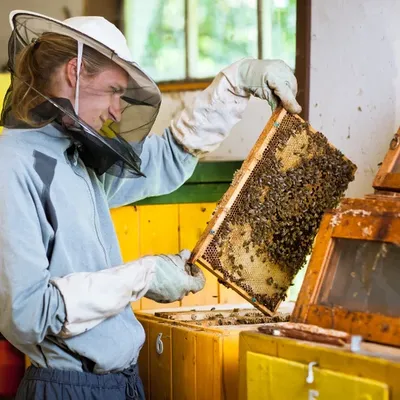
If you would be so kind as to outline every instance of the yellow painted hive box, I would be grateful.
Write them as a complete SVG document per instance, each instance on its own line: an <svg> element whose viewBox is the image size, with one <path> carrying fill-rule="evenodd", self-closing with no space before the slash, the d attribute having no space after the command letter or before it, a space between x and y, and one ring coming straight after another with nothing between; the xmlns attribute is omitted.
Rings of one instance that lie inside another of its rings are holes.
<svg viewBox="0 0 400 400"><path fill-rule="evenodd" d="M348 346L342 347L267 335L251 330L241 333L239 342L240 352L240 385L239 396L240 400L293 400L297 399L350 400L400 400L400 348L370 343L362 343L360 351L352 352Z"/></svg>
<svg viewBox="0 0 400 400"><path fill-rule="evenodd" d="M136 311L136 315L146 331L146 341L139 358L139 364L140 374L144 384L147 399L157 400L161 399L228 400L238 399L239 383L239 333L245 331L255 329L260 325L254 323L267 323L271 318L265 316L249 304L233 305L200 306L193 308L185 307L170 309ZM275 319L282 318L290 314L293 308L293 303L283 302Z"/></svg>

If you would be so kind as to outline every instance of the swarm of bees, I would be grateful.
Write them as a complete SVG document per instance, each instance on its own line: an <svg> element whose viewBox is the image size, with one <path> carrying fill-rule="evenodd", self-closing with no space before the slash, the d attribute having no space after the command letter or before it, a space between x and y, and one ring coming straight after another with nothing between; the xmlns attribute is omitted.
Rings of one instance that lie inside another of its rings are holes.
<svg viewBox="0 0 400 400"><path fill-rule="evenodd" d="M215 269L221 272L225 280L233 282L247 292L249 296L271 310L275 310L280 301L284 299L295 275L303 267L310 252L324 212L337 206L349 184L354 179L355 165L329 143L322 133L311 130L308 124L292 115L286 114L262 155L261 159L257 162L202 257Z"/></svg>

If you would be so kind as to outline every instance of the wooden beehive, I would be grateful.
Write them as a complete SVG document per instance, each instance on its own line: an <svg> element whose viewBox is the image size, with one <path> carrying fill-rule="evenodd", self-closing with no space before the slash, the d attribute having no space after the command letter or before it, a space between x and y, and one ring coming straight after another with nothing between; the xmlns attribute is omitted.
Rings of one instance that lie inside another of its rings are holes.
<svg viewBox="0 0 400 400"><path fill-rule="evenodd" d="M297 322L312 324L322 327L336 329L363 336L367 340L391 345L400 346L400 196L391 196L371 195L364 199L344 199L338 208L325 214L317 237L315 246L302 287L291 320Z"/></svg>
<svg viewBox="0 0 400 400"><path fill-rule="evenodd" d="M391 141L388 152L374 180L373 185L374 189L378 191L387 191L400 192L400 127L399 129Z"/></svg>
<svg viewBox="0 0 400 400"><path fill-rule="evenodd" d="M195 309L183 308L152 310L136 312L136 316L143 326L146 332L146 341L139 358L139 364L140 374L144 384L147 398L154 400L180 399L229 400L237 400L239 387L239 333L256 328L262 325L244 324L232 325L233 318L248 318L247 322L257 314L257 310L247 303L239 305L221 305L196 307ZM293 309L293 303L284 302L279 309L287 319ZM258 312L258 318L266 318L265 316ZM212 322L215 326L206 326Z"/></svg>
<svg viewBox="0 0 400 400"><path fill-rule="evenodd" d="M265 314L273 315L281 300L285 298L287 290L299 270L305 263L306 258L310 251L324 211L337 205L350 181L354 179L355 166L330 144L322 134L314 130L298 116L291 115L282 109L277 109L274 113L241 168L236 174L231 186L225 194L193 252L190 261L206 268L218 277L220 281L237 292Z"/></svg>
<svg viewBox="0 0 400 400"><path fill-rule="evenodd" d="M365 399L382 400L400 400L400 349L373 343L362 343L359 352L351 352L349 347L341 347L267 335L254 331L246 331L240 334L239 398L245 400L315 399L334 400L340 399L345 400ZM310 364L313 372L311 382L307 379L310 375Z"/></svg>

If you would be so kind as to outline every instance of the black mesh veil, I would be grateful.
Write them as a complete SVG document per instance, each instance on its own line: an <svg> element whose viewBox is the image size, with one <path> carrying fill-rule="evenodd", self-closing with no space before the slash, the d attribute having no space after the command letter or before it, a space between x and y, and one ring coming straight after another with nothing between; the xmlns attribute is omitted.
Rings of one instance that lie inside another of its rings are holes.
<svg viewBox="0 0 400 400"><path fill-rule="evenodd" d="M120 123L110 119L106 121L101 129L97 130L79 118L75 112L70 100L63 98L56 98L47 96L30 83L24 82L30 90L35 91L44 100L31 109L31 119L38 123L44 122L57 124L71 136L80 153L80 157L87 166L93 169L100 175L106 172L122 177L138 177L143 175L140 171L141 162L140 157L144 140L153 125L161 103L161 95L159 89L150 77L135 63L129 60L129 55L125 52L126 57L122 58L121 54L127 49L125 39L119 31L111 30L114 37L105 34L105 40L95 40L103 34L95 31L104 29L105 20L95 17L88 17L93 19L90 33L94 31L93 35L85 34L85 29L77 29L66 21L62 22L34 13L22 11L12 12L10 18L13 29L9 42L9 53L8 68L11 74L11 83L4 100L0 124L8 128L29 128L27 124L14 117L12 107L13 86L18 79L22 80L16 74L16 65L17 57L21 50L27 46L35 46L40 43L40 38L49 33L67 36L97 51L114 62L126 71L129 76L128 86L124 91L121 97L121 107L122 115ZM113 44L117 40L124 41L125 45L119 53ZM75 24L78 20L78 28L82 20L78 18L73 19ZM106 29L112 25L107 22Z"/></svg>

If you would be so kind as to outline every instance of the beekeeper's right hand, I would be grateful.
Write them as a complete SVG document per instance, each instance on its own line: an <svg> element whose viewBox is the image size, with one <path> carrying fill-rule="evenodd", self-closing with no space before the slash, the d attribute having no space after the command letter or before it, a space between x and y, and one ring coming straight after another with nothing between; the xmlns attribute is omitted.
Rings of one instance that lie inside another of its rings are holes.
<svg viewBox="0 0 400 400"><path fill-rule="evenodd" d="M151 280L149 288L146 294L147 297L158 302L165 303L173 302L181 299L190 293L195 293L204 288L205 282L205 278L203 272L195 265L190 265L187 263L190 256L190 250L182 250L179 254L173 255L165 255L153 256L156 265L155 272L155 277Z"/></svg>
<svg viewBox="0 0 400 400"><path fill-rule="evenodd" d="M200 269L194 266L189 269L187 263L190 253L186 250L177 255L169 256L162 255L158 256L147 256L120 266L94 272L78 272L70 274L64 277L51 279L51 283L57 287L61 293L65 304L66 318L60 336L65 337L72 337L91 329L106 319L119 313L132 302L146 296L160 302L172 302L180 299L191 292L195 293L203 288L205 283L204 275Z"/></svg>

